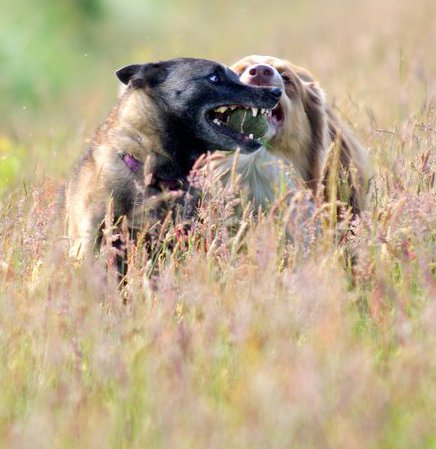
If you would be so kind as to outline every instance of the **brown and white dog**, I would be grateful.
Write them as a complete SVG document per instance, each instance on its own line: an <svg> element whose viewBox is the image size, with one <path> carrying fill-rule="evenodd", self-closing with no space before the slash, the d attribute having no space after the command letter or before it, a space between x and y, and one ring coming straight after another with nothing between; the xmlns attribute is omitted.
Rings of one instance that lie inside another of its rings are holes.
<svg viewBox="0 0 436 449"><path fill-rule="evenodd" d="M275 57L254 55L243 58L230 67L239 75L241 81L252 86L268 86L281 88L283 93L278 105L273 111L269 119L268 143L253 154L240 154L236 165L232 154L218 162L218 170L225 180L234 164L240 177L241 186L256 206L266 206L274 200L280 183L283 187L283 166L285 166L286 185L290 188L299 180L315 194L327 200L338 199L349 205L353 214L359 214L364 207L368 181L368 163L366 151L359 142L333 112L327 102L324 92L309 72L287 61Z"/></svg>

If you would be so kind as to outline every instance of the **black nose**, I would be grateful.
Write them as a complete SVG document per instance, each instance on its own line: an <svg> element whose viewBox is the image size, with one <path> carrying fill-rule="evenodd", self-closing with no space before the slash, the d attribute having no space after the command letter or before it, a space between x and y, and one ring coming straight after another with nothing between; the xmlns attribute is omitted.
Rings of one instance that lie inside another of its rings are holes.
<svg viewBox="0 0 436 449"><path fill-rule="evenodd" d="M274 96L278 99L281 97L282 91L280 88L276 87L274 88L272 88L270 92Z"/></svg>

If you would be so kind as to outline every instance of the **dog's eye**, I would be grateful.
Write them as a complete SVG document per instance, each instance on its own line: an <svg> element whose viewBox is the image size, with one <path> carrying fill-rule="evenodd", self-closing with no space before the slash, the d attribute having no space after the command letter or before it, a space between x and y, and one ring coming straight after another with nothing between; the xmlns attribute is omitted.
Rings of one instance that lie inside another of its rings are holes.
<svg viewBox="0 0 436 449"><path fill-rule="evenodd" d="M221 82L221 80L220 76L216 73L213 73L209 75L208 78L209 81L214 84L217 84Z"/></svg>
<svg viewBox="0 0 436 449"><path fill-rule="evenodd" d="M288 75L284 74L281 75L283 80L284 84L289 84L291 83L291 79Z"/></svg>

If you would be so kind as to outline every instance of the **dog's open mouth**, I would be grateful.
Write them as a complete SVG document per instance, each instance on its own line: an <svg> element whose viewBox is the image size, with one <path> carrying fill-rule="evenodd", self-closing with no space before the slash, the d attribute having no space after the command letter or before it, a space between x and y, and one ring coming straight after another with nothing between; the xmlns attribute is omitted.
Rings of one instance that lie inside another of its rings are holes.
<svg viewBox="0 0 436 449"><path fill-rule="evenodd" d="M272 110L268 109L232 105L228 106L221 106L208 112L207 117L208 121L218 131L234 139L243 143L249 143L255 141L259 141L263 136L262 129L272 119Z"/></svg>
<svg viewBox="0 0 436 449"><path fill-rule="evenodd" d="M270 115L268 118L269 123L277 129L283 124L284 120L284 112L283 108L279 102L277 106L272 110Z"/></svg>

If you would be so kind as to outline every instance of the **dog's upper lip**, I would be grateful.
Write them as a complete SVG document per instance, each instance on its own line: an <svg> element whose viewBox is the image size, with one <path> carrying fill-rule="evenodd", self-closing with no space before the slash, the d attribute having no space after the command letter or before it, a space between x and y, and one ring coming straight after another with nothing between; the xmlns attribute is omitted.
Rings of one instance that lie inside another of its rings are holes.
<svg viewBox="0 0 436 449"><path fill-rule="evenodd" d="M223 113L229 110L242 109L250 110L255 117L259 114L266 114L270 116L274 108L267 108L259 107L255 105L249 105L223 104L218 106L217 106L207 110L205 114L218 113Z"/></svg>
<svg viewBox="0 0 436 449"><path fill-rule="evenodd" d="M253 103L244 103L240 104L232 103L220 103L210 108L206 111L209 112L214 111L214 110L222 108L228 108L232 109L232 110L237 108L266 110L270 110L275 109L273 108L277 106L277 104L273 107L262 107L257 104Z"/></svg>
<svg viewBox="0 0 436 449"><path fill-rule="evenodd" d="M245 101L237 102L220 102L214 105L209 106L208 110L211 111L218 108L222 107L239 108L245 108L249 109L252 108L260 109L271 110L275 108L279 102L284 89L274 86L269 86L270 91L267 96L267 98L259 99L246 99ZM264 89L263 88L254 88L257 89Z"/></svg>

